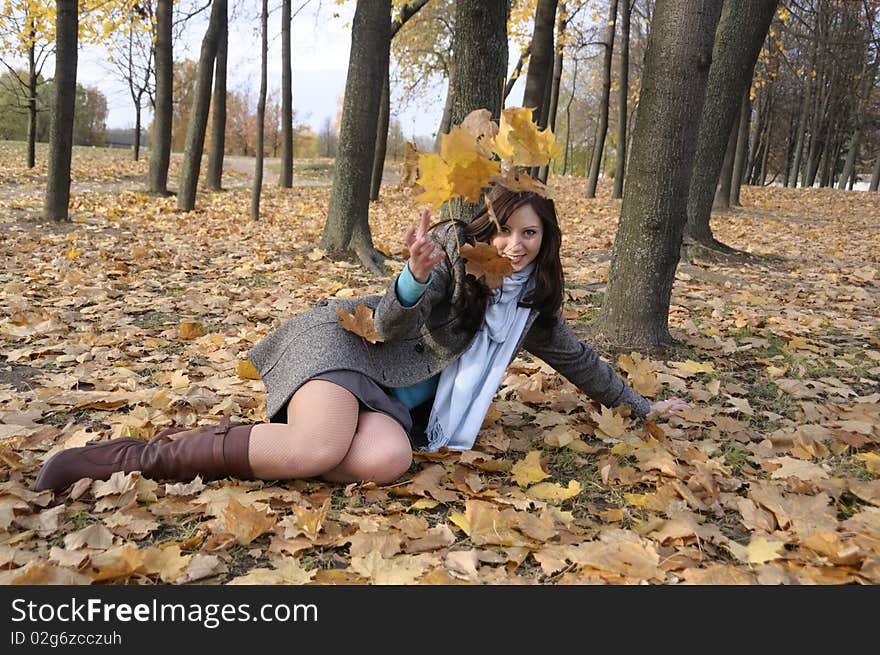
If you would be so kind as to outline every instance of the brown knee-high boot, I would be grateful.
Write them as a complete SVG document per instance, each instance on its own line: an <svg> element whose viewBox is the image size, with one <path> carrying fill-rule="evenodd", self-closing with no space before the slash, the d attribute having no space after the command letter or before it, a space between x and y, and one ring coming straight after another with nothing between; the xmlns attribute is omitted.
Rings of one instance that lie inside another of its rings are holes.
<svg viewBox="0 0 880 655"><path fill-rule="evenodd" d="M40 471L34 487L38 492L47 489L60 491L81 478L87 477L98 480L107 480L116 471L129 472L138 470L147 478L188 481L199 475L206 481L228 475L248 480L253 476L248 457L249 439L252 425L233 423L225 416L218 425L190 430L175 428L163 431L148 442L132 438L119 438L60 451L46 461Z"/></svg>

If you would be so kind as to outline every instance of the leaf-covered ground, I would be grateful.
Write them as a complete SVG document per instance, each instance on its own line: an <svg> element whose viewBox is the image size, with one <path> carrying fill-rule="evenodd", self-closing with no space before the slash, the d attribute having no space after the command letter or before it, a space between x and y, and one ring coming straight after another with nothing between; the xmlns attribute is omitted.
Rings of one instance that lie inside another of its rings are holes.
<svg viewBox="0 0 880 655"><path fill-rule="evenodd" d="M317 480L171 483L121 474L104 483L84 480L60 494L30 490L41 462L59 449L129 434L146 439L167 426L216 423L224 414L251 421L264 421L264 389L243 364L249 348L282 320L328 296L348 297L383 291L390 278L372 278L354 264L329 261L317 248L329 195L327 187L265 188L262 221L250 222L248 180L230 173L226 192L200 196L195 213L177 213L174 198L154 198L143 193L147 162L131 163L126 152L76 150L71 224L48 224L39 219L45 167L26 173L21 145L0 144L0 415L0 579L1 584L371 584L677 584L880 583L880 293L880 193L743 188L743 208L712 219L717 238L752 255L734 260L698 254L678 269L669 324L680 344L662 353L601 352L649 398L685 397L693 409L653 424L636 422L593 404L547 366L524 355L512 364L473 452L418 455L409 473L393 486L327 484ZM584 199L582 179L552 179L565 234L566 314L585 337L599 310L621 201ZM370 212L375 244L392 256L391 273L402 268L402 231L419 213L408 193L389 186Z"/></svg>

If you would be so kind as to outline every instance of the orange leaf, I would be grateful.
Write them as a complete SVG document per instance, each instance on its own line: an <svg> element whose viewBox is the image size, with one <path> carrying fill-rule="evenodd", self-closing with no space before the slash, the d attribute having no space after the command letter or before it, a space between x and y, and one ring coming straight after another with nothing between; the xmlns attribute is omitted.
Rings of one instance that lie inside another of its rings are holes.
<svg viewBox="0 0 880 655"><path fill-rule="evenodd" d="M373 321L373 310L364 304L359 304L355 309L355 314L350 314L341 308L337 308L338 323L342 328L359 336L373 344L384 341L383 338L376 333Z"/></svg>
<svg viewBox="0 0 880 655"><path fill-rule="evenodd" d="M461 256L466 262L466 272L474 275L477 279L484 278L484 282L490 289L500 287L503 281L503 277L508 276L514 271L510 260L499 255L496 249L492 246L482 242L478 242L475 247L468 244L461 246Z"/></svg>

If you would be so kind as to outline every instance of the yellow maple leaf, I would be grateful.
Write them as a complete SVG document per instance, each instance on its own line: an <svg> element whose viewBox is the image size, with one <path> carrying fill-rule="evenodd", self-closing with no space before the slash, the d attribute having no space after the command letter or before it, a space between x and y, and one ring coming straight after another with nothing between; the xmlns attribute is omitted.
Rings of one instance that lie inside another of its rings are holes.
<svg viewBox="0 0 880 655"><path fill-rule="evenodd" d="M531 497L541 500L550 501L559 501L568 499L578 495L581 491L581 487L577 480L570 480L567 488L557 483L551 483L547 482L534 485L527 490L527 494Z"/></svg>
<svg viewBox="0 0 880 655"><path fill-rule="evenodd" d="M470 202L476 203L480 201L482 190L490 184L491 179L500 172L500 162L490 160L484 157L475 155L471 157L463 157L450 160L451 168L448 176L448 180L453 190L453 197L461 197Z"/></svg>
<svg viewBox="0 0 880 655"><path fill-rule="evenodd" d="M749 563L756 564L762 564L768 561L780 558L785 545L784 541L770 540L763 536L753 536L747 548L747 555Z"/></svg>
<svg viewBox="0 0 880 655"><path fill-rule="evenodd" d="M612 438L619 439L625 435L625 422L623 417L616 414L609 408L602 406L601 413L591 412L591 417L597 424L597 429L607 436Z"/></svg>
<svg viewBox="0 0 880 655"><path fill-rule="evenodd" d="M645 359L637 352L633 352L629 355L621 354L618 361L620 367L629 374L629 379L632 387L642 395L649 398L654 397L661 389L661 384L656 374L653 369L652 363L649 359Z"/></svg>
<svg viewBox="0 0 880 655"><path fill-rule="evenodd" d="M551 130L547 128L541 131L532 119L533 109L515 107L502 110L498 133L494 141L493 150L499 157L515 166L544 166L561 153L562 145L557 142Z"/></svg>
<svg viewBox="0 0 880 655"><path fill-rule="evenodd" d="M420 153L419 158L419 166L420 176L415 182L426 190L415 199L431 205L434 209L438 208L452 196L453 189L448 177L451 168L437 153Z"/></svg>
<svg viewBox="0 0 880 655"><path fill-rule="evenodd" d="M550 477L551 476L542 469L540 459L541 455L541 451L530 451L525 458L521 460L512 466L511 471L513 481L520 487L526 487Z"/></svg>
<svg viewBox="0 0 880 655"><path fill-rule="evenodd" d="M865 464L868 472L876 475L876 474L880 473L880 455L872 452L868 452L855 455L855 458L862 460Z"/></svg>

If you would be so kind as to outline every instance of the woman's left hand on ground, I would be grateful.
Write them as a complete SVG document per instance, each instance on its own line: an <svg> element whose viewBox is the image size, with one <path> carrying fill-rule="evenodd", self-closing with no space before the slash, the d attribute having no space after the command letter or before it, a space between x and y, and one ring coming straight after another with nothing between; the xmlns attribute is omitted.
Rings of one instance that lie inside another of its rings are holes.
<svg viewBox="0 0 880 655"><path fill-rule="evenodd" d="M649 412L646 418L651 420L665 416L680 411L691 408L691 405L679 398L673 398L653 403Z"/></svg>

